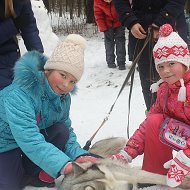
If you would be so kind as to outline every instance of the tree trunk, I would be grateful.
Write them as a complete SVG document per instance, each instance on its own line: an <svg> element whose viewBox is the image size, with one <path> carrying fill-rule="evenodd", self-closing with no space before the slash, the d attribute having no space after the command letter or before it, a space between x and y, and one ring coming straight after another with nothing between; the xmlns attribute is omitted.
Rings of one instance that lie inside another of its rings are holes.
<svg viewBox="0 0 190 190"><path fill-rule="evenodd" d="M48 12L49 14L50 10L49 0L43 0L44 5Z"/></svg>
<svg viewBox="0 0 190 190"><path fill-rule="evenodd" d="M86 0L85 4L86 6L85 5L86 9L86 17L87 15L86 23L94 23L95 20L94 17L93 4L93 0Z"/></svg>

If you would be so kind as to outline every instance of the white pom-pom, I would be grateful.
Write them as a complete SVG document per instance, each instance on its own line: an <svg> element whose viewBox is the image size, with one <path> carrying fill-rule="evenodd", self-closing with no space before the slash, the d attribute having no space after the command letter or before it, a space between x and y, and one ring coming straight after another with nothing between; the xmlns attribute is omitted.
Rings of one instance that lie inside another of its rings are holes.
<svg viewBox="0 0 190 190"><path fill-rule="evenodd" d="M159 87L159 85L164 81L161 79L155 83L153 83L150 87L151 92L154 93L158 91Z"/></svg>
<svg viewBox="0 0 190 190"><path fill-rule="evenodd" d="M186 87L184 85L184 80L182 79L180 79L181 86L179 90L178 97L178 101L185 102L186 100Z"/></svg>
<svg viewBox="0 0 190 190"><path fill-rule="evenodd" d="M81 36L77 34L70 34L66 37L65 42L69 42L68 43L70 42L81 46L82 49L85 49L87 45L87 43L85 39Z"/></svg>

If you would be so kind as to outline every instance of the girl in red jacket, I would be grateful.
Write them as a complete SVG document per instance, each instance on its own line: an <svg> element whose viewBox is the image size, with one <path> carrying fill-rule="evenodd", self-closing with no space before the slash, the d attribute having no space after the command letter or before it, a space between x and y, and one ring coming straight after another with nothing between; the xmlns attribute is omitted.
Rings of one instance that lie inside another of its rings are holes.
<svg viewBox="0 0 190 190"><path fill-rule="evenodd" d="M179 185L184 180L186 176L190 174L190 135L188 136L184 147L180 149L174 159L172 153L173 149L170 144L161 142L163 137L160 137L161 129L163 125L163 121L167 118L171 118L183 123L182 126L186 124L189 125L189 129L187 128L188 135L190 131L190 72L189 68L190 60L190 54L186 43L175 31L174 33L170 24L166 24L161 27L159 32L160 36L156 45L154 46L153 53L156 68L161 78L157 83L153 84L151 89L153 92L157 91L157 99L151 108L147 117L140 125L140 126L129 140L125 148L118 154L113 156L113 158L122 159L130 163L135 157L144 153L144 157L142 169L151 172L166 175L167 173L167 182L169 186L174 187ZM179 134L176 144L182 139ZM175 134L170 137L174 137L180 129L179 127Z"/></svg>
<svg viewBox="0 0 190 190"><path fill-rule="evenodd" d="M118 19L118 15L117 14L113 3L112 0L94 0L94 14L96 21L97 24L99 28L100 32L104 32L104 39L106 54L106 61L108 65L109 68L116 68L115 59L117 56L117 64L119 68L119 70L125 70L126 53L125 42L125 29L121 24ZM115 45L116 47L116 56L115 55Z"/></svg>

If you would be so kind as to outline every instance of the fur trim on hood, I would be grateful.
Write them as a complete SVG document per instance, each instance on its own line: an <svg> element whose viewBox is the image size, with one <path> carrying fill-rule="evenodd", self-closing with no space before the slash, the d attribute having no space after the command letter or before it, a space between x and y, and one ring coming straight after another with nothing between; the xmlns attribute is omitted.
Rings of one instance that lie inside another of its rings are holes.
<svg viewBox="0 0 190 190"><path fill-rule="evenodd" d="M42 54L36 51L32 51L25 53L16 63L14 69L14 80L13 82L25 89L29 90L33 92L38 92L39 90L39 85L43 83L41 82L44 80L39 73L40 69L42 71L44 71L44 68L43 68L48 58Z"/></svg>

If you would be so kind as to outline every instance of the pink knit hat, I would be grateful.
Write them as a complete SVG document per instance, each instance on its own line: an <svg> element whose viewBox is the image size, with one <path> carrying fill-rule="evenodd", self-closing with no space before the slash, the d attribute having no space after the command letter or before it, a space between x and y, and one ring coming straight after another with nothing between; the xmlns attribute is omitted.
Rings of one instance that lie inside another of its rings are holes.
<svg viewBox="0 0 190 190"><path fill-rule="evenodd" d="M189 69L190 59L190 55L187 44L186 43L175 31L174 33L172 26L168 24L164 24L164 25L160 27L159 33L159 37L158 41L154 47L153 50L153 55L155 62L155 66L157 70L158 63L159 64L165 62L171 61L175 61L179 62L184 65ZM185 101L186 97L186 90L184 86L184 82L183 79L180 79L181 87L178 96L178 100L181 101ZM150 86L152 87L151 88L152 92L156 92L158 90L159 86L163 81L162 79Z"/></svg>
<svg viewBox="0 0 190 190"><path fill-rule="evenodd" d="M65 71L71 74L79 81L82 76L84 68L84 51L86 47L86 40L81 36L77 34L71 34L67 36L66 39L57 46L53 53L44 66L44 69L47 70L56 70Z"/></svg>

